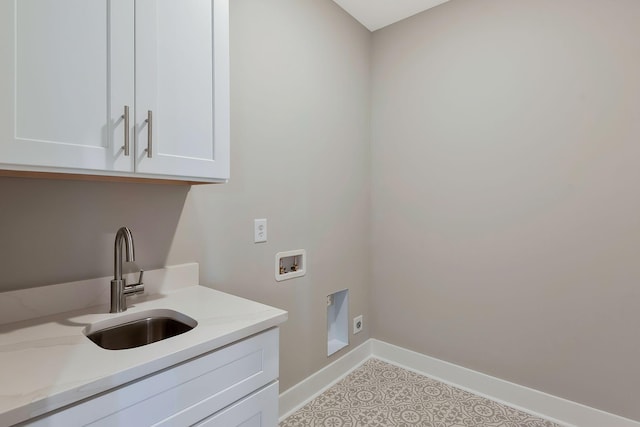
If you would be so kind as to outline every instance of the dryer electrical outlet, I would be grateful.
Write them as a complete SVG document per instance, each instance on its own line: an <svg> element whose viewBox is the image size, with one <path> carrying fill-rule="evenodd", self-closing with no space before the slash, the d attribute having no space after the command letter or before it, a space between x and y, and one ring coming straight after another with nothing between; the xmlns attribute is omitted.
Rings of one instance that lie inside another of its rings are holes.
<svg viewBox="0 0 640 427"><path fill-rule="evenodd" d="M353 319L353 334L356 334L362 331L363 327L363 317L364 316L360 315L354 318Z"/></svg>

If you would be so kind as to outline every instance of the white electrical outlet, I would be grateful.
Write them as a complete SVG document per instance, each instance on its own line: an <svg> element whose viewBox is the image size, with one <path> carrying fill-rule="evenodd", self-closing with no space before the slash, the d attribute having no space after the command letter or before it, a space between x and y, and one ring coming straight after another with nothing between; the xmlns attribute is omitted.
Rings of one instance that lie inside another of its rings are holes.
<svg viewBox="0 0 640 427"><path fill-rule="evenodd" d="M363 317L361 314L353 319L353 334L356 334L362 331L363 327Z"/></svg>
<svg viewBox="0 0 640 427"><path fill-rule="evenodd" d="M256 243L267 242L267 219L254 219L254 242Z"/></svg>

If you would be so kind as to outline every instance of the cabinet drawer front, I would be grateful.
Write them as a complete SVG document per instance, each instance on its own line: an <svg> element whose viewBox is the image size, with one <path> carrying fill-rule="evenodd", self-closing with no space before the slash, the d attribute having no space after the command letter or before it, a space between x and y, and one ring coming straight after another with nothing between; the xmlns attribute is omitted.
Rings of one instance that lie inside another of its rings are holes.
<svg viewBox="0 0 640 427"><path fill-rule="evenodd" d="M275 382L227 408L197 424L195 427L275 427L278 423L278 382Z"/></svg>
<svg viewBox="0 0 640 427"><path fill-rule="evenodd" d="M52 427L57 426L81 425L104 426L125 425L148 426L162 422L166 425L192 425L274 380L278 378L278 329L275 328L230 345L141 380L114 390L103 395L45 417L27 425ZM171 419L181 420L174 424Z"/></svg>

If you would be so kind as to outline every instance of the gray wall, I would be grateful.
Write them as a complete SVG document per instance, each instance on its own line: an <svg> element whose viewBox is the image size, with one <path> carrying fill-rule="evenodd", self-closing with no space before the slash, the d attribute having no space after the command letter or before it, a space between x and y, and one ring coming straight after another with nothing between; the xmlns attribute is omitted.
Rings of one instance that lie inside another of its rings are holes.
<svg viewBox="0 0 640 427"><path fill-rule="evenodd" d="M192 259L200 261L202 282L218 289L289 310L289 319L281 329L281 392L297 383L369 337L369 328L352 338L351 346L328 359L326 355L326 295L346 288L350 290L350 317L360 314L369 315L370 141L369 137L370 75L370 52L371 34L331 1L265 0L231 0L231 68L232 118L231 179L228 184L191 187L169 256L169 263ZM307 276L278 283L273 279L276 252L305 248L309 260ZM253 244L253 218L268 218L268 243Z"/></svg>
<svg viewBox="0 0 640 427"><path fill-rule="evenodd" d="M334 359L326 357L325 294L348 287L351 291L351 316L365 314L365 331L353 338L351 348L367 339L372 329L375 337L496 376L639 420L637 401L640 309L640 192L635 191L640 178L640 78L640 4L634 0L609 2L576 0L523 2L455 0L371 35L330 0L232 0L231 4L232 90L232 178L229 184L187 187L0 178L1 291L111 275L113 238L118 225L129 225L135 233L139 266L146 268L191 261L200 261L203 284L289 310L289 321L282 327L281 391L288 388ZM275 252L307 248L310 263L306 277L277 284L272 277ZM269 219L269 242L253 244L253 218Z"/></svg>
<svg viewBox="0 0 640 427"><path fill-rule="evenodd" d="M639 419L638 388L640 381L640 196L640 2L633 0L600 1L568 0L563 1L455 0L373 34L372 186L373 281L371 310L375 337L432 356L624 416Z"/></svg>
<svg viewBox="0 0 640 427"><path fill-rule="evenodd" d="M127 225L133 230L136 249L137 264L144 269L160 268L165 265L189 187L185 186L31 179L0 177L0 292L24 288L35 287L105 276L113 275L113 257L115 233L120 226Z"/></svg>
<svg viewBox="0 0 640 427"><path fill-rule="evenodd" d="M0 246L0 291L9 290L110 275L113 267L113 239L119 225L129 225L134 232L138 265L147 269L196 260L200 263L202 284L288 310L290 318L281 329L281 392L369 338L369 327L351 339L351 346L328 359L326 355L326 294L349 287L351 316L362 314L368 319L370 196L369 112L370 100L370 33L331 1L263 0L231 0L232 177L229 184L187 187L135 184L32 180L0 177L0 234L5 243ZM275 283L274 260L276 252L304 248L310 258L306 277ZM253 244L253 219L267 217L269 242Z"/></svg>

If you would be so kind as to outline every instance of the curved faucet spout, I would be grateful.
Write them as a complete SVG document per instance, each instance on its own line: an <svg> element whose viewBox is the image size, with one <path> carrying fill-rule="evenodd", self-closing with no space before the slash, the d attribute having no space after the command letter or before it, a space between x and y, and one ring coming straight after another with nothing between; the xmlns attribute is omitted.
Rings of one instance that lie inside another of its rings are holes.
<svg viewBox="0 0 640 427"><path fill-rule="evenodd" d="M117 232L115 237L114 260L114 280L122 280L122 246L124 245L125 249L126 259L127 262L131 262L135 261L135 253L133 237L129 227L120 227Z"/></svg>
<svg viewBox="0 0 640 427"><path fill-rule="evenodd" d="M126 296L143 293L144 291L144 286L142 282L143 270L140 271L139 283L131 285L127 285L126 281L123 277L122 270L122 247L124 244L127 263L135 260L134 242L131 231L126 227L121 227L116 233L114 253L114 278L111 282L111 304L110 313L116 313L126 311Z"/></svg>

